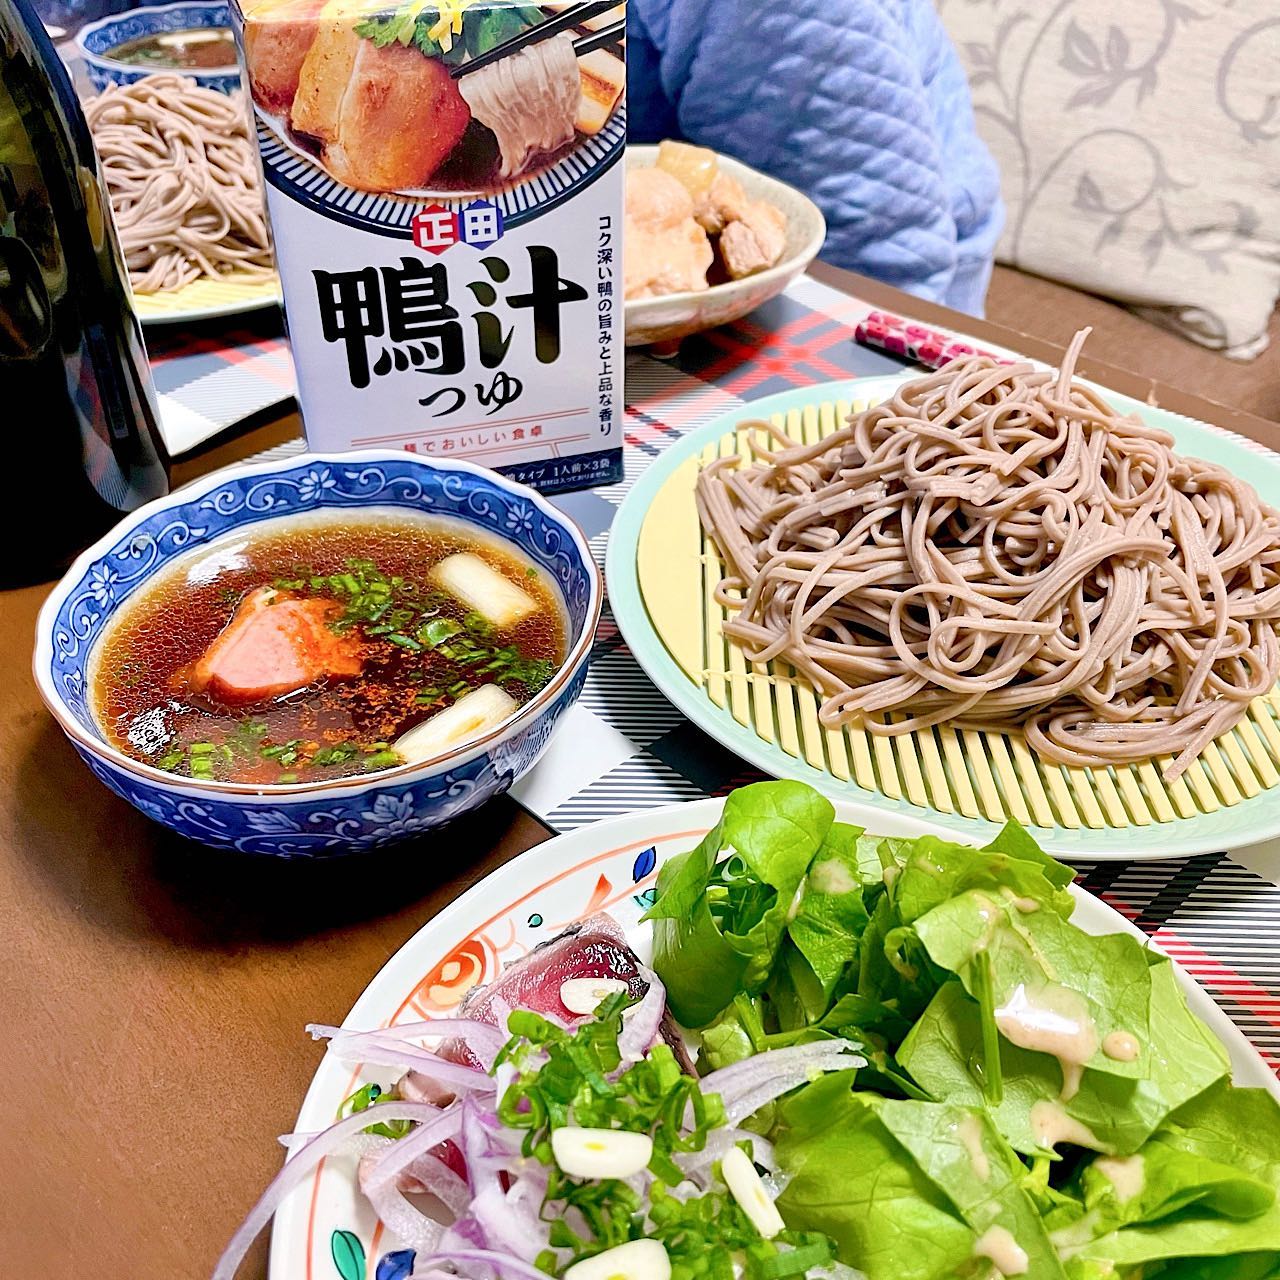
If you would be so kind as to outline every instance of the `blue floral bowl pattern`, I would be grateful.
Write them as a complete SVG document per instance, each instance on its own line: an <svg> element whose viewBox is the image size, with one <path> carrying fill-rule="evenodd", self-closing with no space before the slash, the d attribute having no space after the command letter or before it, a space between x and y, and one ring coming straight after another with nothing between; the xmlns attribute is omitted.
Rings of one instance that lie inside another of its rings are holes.
<svg viewBox="0 0 1280 1280"><path fill-rule="evenodd" d="M601 577L577 526L527 487L463 461L426 461L404 453L379 451L330 456L308 455L213 476L139 509L80 557L46 601L38 620L34 668L42 698L92 772L106 785L151 818L203 844L276 857L328 857L387 845L442 825L508 789L539 757L556 725L581 692L602 599ZM168 774L128 758L106 741L90 709L90 659L117 609L157 571L224 534L283 516L326 509L352 510L395 507L460 519L517 547L545 570L557 585L568 616L568 658L554 679L503 726L446 759L328 783L263 787L192 780Z"/></svg>
<svg viewBox="0 0 1280 1280"><path fill-rule="evenodd" d="M98 92L113 84L126 85L163 71L179 73L193 79L205 88L228 94L242 87L239 64L210 69L164 68L152 65L122 63L106 56L110 50L126 42L163 32L205 28L231 28L229 5L224 0L137 8L86 24L77 34L76 43L90 80Z"/></svg>

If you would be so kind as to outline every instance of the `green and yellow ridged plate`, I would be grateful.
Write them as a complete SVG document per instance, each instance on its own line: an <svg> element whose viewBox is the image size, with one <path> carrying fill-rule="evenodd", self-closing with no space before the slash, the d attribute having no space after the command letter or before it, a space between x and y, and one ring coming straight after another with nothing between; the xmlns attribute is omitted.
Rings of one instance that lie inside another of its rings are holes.
<svg viewBox="0 0 1280 1280"><path fill-rule="evenodd" d="M1280 695L1257 698L1242 723L1215 741L1171 784L1161 776L1167 758L1112 768L1067 768L1037 758L1018 735L940 728L892 737L873 735L857 727L826 729L817 720L818 699L810 685L785 663L752 664L720 631L726 613L712 595L723 569L716 548L699 526L693 490L700 467L718 456L751 456L751 441L741 422L768 417L799 442L813 442L837 430L850 410L879 402L909 375L862 379L790 391L754 402L686 435L651 465L628 495L612 527L606 564L609 595L620 629L640 664L668 698L709 736L770 775L803 779L830 794L935 821L972 840L994 832L1010 817L1030 827L1041 844L1066 858L1149 859L1223 850L1280 834ZM1172 433L1178 451L1213 461L1250 480L1265 501L1280 506L1280 457L1232 434L1104 391L1110 403Z"/></svg>

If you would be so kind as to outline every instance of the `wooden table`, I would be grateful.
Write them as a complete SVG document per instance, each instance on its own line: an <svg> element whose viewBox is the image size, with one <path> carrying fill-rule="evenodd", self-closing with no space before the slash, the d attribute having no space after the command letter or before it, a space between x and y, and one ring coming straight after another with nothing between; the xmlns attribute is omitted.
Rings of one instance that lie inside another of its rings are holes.
<svg viewBox="0 0 1280 1280"><path fill-rule="evenodd" d="M15 1280L199 1280L282 1160L273 1135L288 1131L323 1049L301 1033L306 1021L338 1023L378 968L415 930L461 891L550 833L505 797L446 830L381 855L310 865L231 857L189 843L154 825L91 778L39 702L28 665L36 614L48 586L7 592L0 615L0 644L7 659L0 673L0 935L3 952L0 1047L0 1273ZM822 278L878 304L1054 361L1059 351L1032 338L922 304L892 289L823 268ZM1093 361L1086 371L1111 385L1280 446L1274 425L1153 385ZM177 484L299 434L299 418L291 413L175 467ZM260 1243L242 1275L265 1273L265 1247Z"/></svg>

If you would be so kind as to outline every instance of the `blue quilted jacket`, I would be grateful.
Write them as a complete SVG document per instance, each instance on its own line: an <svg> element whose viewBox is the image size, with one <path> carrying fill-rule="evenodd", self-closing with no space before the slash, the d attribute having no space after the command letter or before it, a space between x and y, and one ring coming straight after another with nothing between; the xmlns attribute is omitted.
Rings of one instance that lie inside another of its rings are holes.
<svg viewBox="0 0 1280 1280"><path fill-rule="evenodd" d="M1003 213L995 164L975 132L966 79L930 0L674 0L630 0L628 7L629 136L639 143L677 136L728 153L805 191L822 207L829 229L823 258L965 311L980 315Z"/></svg>

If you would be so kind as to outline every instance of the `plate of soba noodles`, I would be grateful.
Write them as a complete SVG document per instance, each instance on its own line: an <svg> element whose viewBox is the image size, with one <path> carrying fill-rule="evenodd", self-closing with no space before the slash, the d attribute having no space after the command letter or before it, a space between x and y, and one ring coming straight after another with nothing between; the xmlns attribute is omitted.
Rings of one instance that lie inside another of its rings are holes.
<svg viewBox="0 0 1280 1280"><path fill-rule="evenodd" d="M1158 858L1217 850L1280 835L1280 512L1280 459L1234 434L1105 391L1074 376L1082 332L1058 369L973 356L932 372L820 385L766 398L693 431L642 475L614 522L607 567L611 604L630 649L666 696L715 739L764 771L974 835L1018 820L1052 851L1082 858Z"/></svg>
<svg viewBox="0 0 1280 1280"><path fill-rule="evenodd" d="M123 84L110 84L83 103L110 198L117 234L132 290L135 312L144 324L186 322L242 313L281 303L281 291L275 267L257 155L244 95L207 88L179 70L167 70Z"/></svg>

